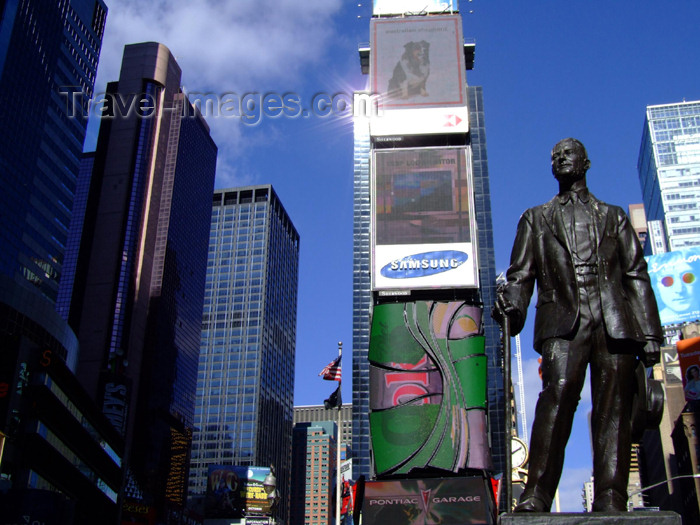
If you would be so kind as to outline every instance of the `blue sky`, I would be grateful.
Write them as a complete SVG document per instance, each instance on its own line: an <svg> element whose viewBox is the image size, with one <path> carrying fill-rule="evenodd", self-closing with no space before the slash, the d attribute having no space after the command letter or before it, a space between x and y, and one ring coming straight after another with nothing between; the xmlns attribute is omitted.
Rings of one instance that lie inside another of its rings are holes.
<svg viewBox="0 0 700 525"><path fill-rule="evenodd" d="M694 0L535 1L461 0L464 35L476 39L475 68L466 74L468 84L483 86L497 270L505 271L518 218L524 209L549 199L557 191L548 160L551 148L559 139L573 135L586 145L592 165L588 175L589 188L601 199L624 207L641 201L636 166L646 105L700 99L700 4ZM280 94L296 94L307 107L316 94L348 94L364 88L368 79L360 73L357 43L369 41L370 2L339 0L236 0L155 0L147 4L136 0L107 0L109 12L96 89L117 78L123 44L157 40L168 46L182 67L184 88L190 92ZM345 342L343 398L351 401L352 297L352 124L346 117L263 117L254 126L229 117L207 119L220 150L216 187L272 183L301 236L295 404L317 404L329 395L335 386L316 375L337 354L337 341ZM562 510L579 511L582 482L590 476L591 464L587 420L591 397L585 389L567 452L565 469L560 486ZM532 326L529 321L522 335L528 419L530 425L539 386L535 351L531 350ZM96 126L91 124L87 144L94 145Z"/></svg>

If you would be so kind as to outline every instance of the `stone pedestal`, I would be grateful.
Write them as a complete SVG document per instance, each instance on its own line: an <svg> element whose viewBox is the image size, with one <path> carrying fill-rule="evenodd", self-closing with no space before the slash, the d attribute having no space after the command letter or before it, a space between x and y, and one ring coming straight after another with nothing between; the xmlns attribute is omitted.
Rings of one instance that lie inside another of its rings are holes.
<svg viewBox="0 0 700 525"><path fill-rule="evenodd" d="M499 516L498 525L629 525L682 525L681 516L675 512L661 511L657 512L649 511L634 511L636 512L616 513L509 513Z"/></svg>

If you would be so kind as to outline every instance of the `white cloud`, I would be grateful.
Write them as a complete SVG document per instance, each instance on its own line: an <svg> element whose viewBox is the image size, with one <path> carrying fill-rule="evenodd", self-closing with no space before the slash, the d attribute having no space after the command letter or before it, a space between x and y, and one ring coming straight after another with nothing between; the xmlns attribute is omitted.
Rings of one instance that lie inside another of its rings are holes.
<svg viewBox="0 0 700 525"><path fill-rule="evenodd" d="M186 91L192 93L235 93L241 96L250 92L268 92L274 90L295 91L301 89L308 72L322 59L334 35L334 18L341 10L342 0L308 0L301 4L294 0L154 0L146 4L141 0L110 0L96 85L96 92L103 91L108 81L118 80L124 45L149 41L160 42L168 47L182 69L182 83ZM217 186L232 186L254 183L256 173L243 173L237 166L245 156L246 146L261 138L246 135L246 124L241 124L238 119L222 118L207 118L212 136L220 149L217 173ZM96 123L91 123L89 133L93 141L96 134Z"/></svg>
<svg viewBox="0 0 700 525"><path fill-rule="evenodd" d="M341 0L308 0L302 4L292 0L239 0L232 2L217 0L174 0L150 2L145 10L143 0L110 0L99 78L99 82L116 79L124 45L144 41L158 41L168 46L183 70L183 83L190 89L212 89L218 92L252 88L268 82L295 79L306 66L317 61L323 53L332 34L332 18L341 8Z"/></svg>

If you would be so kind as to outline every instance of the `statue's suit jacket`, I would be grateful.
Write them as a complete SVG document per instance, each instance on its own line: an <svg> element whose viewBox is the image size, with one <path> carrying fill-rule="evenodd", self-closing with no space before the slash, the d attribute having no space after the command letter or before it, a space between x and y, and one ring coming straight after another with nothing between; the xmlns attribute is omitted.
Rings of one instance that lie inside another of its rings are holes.
<svg viewBox="0 0 700 525"><path fill-rule="evenodd" d="M534 347L538 352L547 338L571 336L574 331L579 311L579 293L571 247L570 230L564 223L559 195L547 203L528 209L520 218L503 293L505 297L518 311L511 332L515 335L522 330L535 281L537 282L537 299L534 334ZM621 208L601 202L589 193L596 239L596 248L593 261L597 264L597 274L606 333L614 339L643 342L650 340L664 341L657 308L641 247L625 213ZM628 345L631 353L639 350L639 344ZM616 345L617 351L624 351L625 344Z"/></svg>

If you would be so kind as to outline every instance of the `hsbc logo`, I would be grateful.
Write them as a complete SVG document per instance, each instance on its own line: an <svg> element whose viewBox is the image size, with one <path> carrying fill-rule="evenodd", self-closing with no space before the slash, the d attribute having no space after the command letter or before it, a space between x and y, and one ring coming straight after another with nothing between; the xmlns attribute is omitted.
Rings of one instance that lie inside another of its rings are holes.
<svg viewBox="0 0 700 525"><path fill-rule="evenodd" d="M460 124L462 120L459 116L452 114L451 115L447 115L445 116L446 120L444 127L455 127Z"/></svg>

